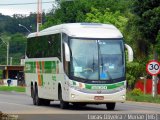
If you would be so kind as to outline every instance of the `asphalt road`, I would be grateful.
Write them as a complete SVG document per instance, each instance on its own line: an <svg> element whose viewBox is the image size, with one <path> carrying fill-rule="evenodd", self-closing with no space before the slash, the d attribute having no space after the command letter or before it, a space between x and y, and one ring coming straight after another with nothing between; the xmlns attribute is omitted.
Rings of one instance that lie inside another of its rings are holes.
<svg viewBox="0 0 160 120"><path fill-rule="evenodd" d="M101 114L160 114L160 104L146 103L128 102L128 101L124 103L117 103L114 111L107 111L105 105L87 105L86 107L76 108L74 106L70 105L69 109L65 110L60 109L59 107L59 103L58 101L52 102L50 106L34 106L32 103L32 99L28 96L23 93L9 92L0 92L0 111L1 111L4 113L18 115L25 117L25 120L29 120L33 119L36 120L54 120L53 118L53 114L55 119L56 120L58 120L59 116L62 119L67 120L73 120L71 119L77 120L81 120L83 117L83 120L88 119L94 119L94 117L88 115L96 114L97 115L98 113L101 120ZM27 117L31 117L33 118L29 118L27 119ZM78 114L78 118L77 116ZM38 119L37 117L38 115ZM68 119L67 118L68 115Z"/></svg>

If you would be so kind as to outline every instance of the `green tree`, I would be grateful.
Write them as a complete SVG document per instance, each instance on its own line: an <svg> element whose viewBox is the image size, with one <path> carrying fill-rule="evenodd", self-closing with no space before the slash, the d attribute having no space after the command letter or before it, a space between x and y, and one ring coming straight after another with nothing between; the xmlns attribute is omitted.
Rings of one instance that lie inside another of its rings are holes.
<svg viewBox="0 0 160 120"><path fill-rule="evenodd" d="M0 55L1 53L0 60L0 64L6 64L6 58L7 60L6 56L7 52L6 44L4 44L9 42L9 58L12 57L13 61L12 63L15 65L16 64L20 64L20 59L24 58L26 46L26 38L23 34L17 33L18 34L14 34L3 33L0 37L3 40L0 40Z"/></svg>
<svg viewBox="0 0 160 120"><path fill-rule="evenodd" d="M32 32L36 31L37 21L36 22L37 18L36 19L37 14L35 13L30 13L30 15L28 16L19 14L15 14L11 17L12 16L7 16L0 14L0 33L8 32L9 33L14 34L18 33L29 34L27 30L24 28L19 26L19 24L21 24L25 26ZM45 13L42 14L43 19L42 23L46 22L45 21Z"/></svg>
<svg viewBox="0 0 160 120"><path fill-rule="evenodd" d="M59 3L58 7L54 7L51 12L47 15L47 21L43 26L42 28L46 28L50 26L62 23L66 23L81 22L85 22L87 15L87 14L92 13L93 15L93 8L99 10L97 11L103 14L107 7L108 8L114 13L117 11L124 14L125 16L128 11L128 9L126 9L130 4L130 0L95 0L74 0L72 1L63 1L59 2Z"/></svg>
<svg viewBox="0 0 160 120"><path fill-rule="evenodd" d="M120 12L121 11L117 11L113 12L108 8L107 8L102 12L101 13L98 9L92 8L90 13L88 13L87 12L85 21L88 22L104 23L112 24L119 28L122 32L124 28L127 23L127 18L123 16Z"/></svg>
<svg viewBox="0 0 160 120"><path fill-rule="evenodd" d="M139 49L142 54L144 54L144 56L148 56L149 54L149 50L153 51L154 48L159 46L156 45L159 45L160 23L159 25L160 15L160 2L157 0L135 0L132 9L133 7L132 11L134 15L135 16L131 17L130 23L131 23L130 27L132 27L132 30L136 31L134 35L132 32L133 31L129 31L137 38L133 38L136 42ZM138 33L138 37L137 35ZM151 49L152 47L153 49Z"/></svg>

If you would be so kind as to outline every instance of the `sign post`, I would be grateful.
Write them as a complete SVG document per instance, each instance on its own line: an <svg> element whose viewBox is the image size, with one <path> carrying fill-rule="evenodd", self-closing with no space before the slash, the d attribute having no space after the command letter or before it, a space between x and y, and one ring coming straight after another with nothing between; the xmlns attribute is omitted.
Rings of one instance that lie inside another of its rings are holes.
<svg viewBox="0 0 160 120"><path fill-rule="evenodd" d="M151 62L150 60L146 66L146 70L148 74L152 75L152 96L155 97L157 93L157 79L156 74L157 76L160 72L160 63L159 62L155 60L151 60Z"/></svg>

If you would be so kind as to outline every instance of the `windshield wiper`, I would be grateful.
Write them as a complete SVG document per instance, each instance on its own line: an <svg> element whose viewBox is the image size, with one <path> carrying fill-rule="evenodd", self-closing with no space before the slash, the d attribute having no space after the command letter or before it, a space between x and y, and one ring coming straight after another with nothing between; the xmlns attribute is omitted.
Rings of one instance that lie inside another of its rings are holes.
<svg viewBox="0 0 160 120"><path fill-rule="evenodd" d="M93 60L92 64L93 72L95 69L95 65L94 58L94 54L93 56Z"/></svg>

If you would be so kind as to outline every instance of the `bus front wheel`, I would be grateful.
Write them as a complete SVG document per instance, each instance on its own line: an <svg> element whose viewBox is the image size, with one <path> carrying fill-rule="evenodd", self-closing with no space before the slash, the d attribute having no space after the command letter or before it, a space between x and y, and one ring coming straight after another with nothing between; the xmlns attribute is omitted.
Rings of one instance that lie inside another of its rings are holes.
<svg viewBox="0 0 160 120"><path fill-rule="evenodd" d="M106 103L107 110L114 110L115 108L116 103L114 102L112 103Z"/></svg>
<svg viewBox="0 0 160 120"><path fill-rule="evenodd" d="M62 93L61 87L59 90L59 94L60 106L61 109L67 109L69 105L69 103L64 101L63 102Z"/></svg>
<svg viewBox="0 0 160 120"><path fill-rule="evenodd" d="M76 103L72 103L74 107L79 108L79 107L83 107L87 105L88 104L84 103L74 102Z"/></svg>

